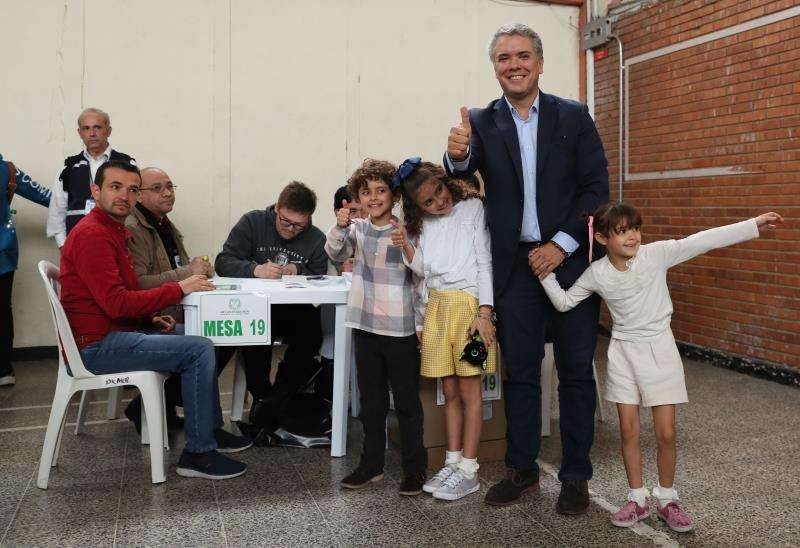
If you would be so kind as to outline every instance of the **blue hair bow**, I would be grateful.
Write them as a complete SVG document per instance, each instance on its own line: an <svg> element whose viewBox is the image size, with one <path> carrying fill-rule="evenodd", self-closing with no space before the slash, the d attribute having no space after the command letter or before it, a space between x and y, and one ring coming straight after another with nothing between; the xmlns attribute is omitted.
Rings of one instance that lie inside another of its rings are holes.
<svg viewBox="0 0 800 548"><path fill-rule="evenodd" d="M422 162L421 157L411 157L402 162L392 179L391 186L392 191L395 191L411 174L419 165Z"/></svg>

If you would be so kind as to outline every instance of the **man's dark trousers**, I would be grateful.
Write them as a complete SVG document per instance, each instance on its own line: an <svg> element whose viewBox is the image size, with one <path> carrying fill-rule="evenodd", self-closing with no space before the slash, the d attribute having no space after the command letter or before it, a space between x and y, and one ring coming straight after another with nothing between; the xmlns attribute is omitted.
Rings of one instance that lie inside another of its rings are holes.
<svg viewBox="0 0 800 548"><path fill-rule="evenodd" d="M272 328L271 333L273 338L280 337L287 346L284 356L284 361L288 367L283 374L294 384L294 379L302 379L305 373L309 371L312 361L319 351L322 341L319 309L311 304L272 305L271 314ZM217 347L217 366L220 373L238 348L243 354L248 390L256 401L267 396L273 390L269 378L271 367L272 347L268 345L263 346Z"/></svg>
<svg viewBox="0 0 800 548"><path fill-rule="evenodd" d="M558 479L562 481L569 479L588 480L593 475L589 454L593 441L596 394L592 363L595 346L600 299L595 294L567 313L557 313L529 265L527 256L531 246L520 243L508 282L495 301L498 318L498 339L502 352L506 378L504 383L507 426L507 444L506 463L509 467L526 470L539 470L536 462L541 444L541 369L546 333L552 334L559 384L560 425L563 457Z"/></svg>

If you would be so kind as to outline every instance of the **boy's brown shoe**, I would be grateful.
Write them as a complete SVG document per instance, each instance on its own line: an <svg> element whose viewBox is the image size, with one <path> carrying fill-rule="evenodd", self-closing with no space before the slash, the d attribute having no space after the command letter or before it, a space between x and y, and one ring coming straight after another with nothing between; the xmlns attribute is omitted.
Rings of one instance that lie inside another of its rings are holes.
<svg viewBox="0 0 800 548"><path fill-rule="evenodd" d="M518 502L524 494L537 492L539 489L539 476L538 471L522 470L507 468L507 477L490 488L484 499L487 504L495 506L507 506Z"/></svg>
<svg viewBox="0 0 800 548"><path fill-rule="evenodd" d="M401 484L399 494L406 496L412 496L420 494L422 491L423 486L425 482L425 474L421 472L417 473L406 474L402 483Z"/></svg>
<svg viewBox="0 0 800 548"><path fill-rule="evenodd" d="M383 471L367 465L361 463L352 473L339 482L341 486L350 489L359 489L371 483L383 481L384 476Z"/></svg>

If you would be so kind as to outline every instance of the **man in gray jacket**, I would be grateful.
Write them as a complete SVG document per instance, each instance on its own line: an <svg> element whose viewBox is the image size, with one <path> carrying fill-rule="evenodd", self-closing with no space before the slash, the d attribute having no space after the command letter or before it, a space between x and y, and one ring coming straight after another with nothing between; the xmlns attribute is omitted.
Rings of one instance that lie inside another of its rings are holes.
<svg viewBox="0 0 800 548"><path fill-rule="evenodd" d="M140 171L142 181L139 200L126 221L126 226L131 234L128 245L141 290L158 287L168 282L181 281L195 274L202 274L213 278L213 268L206 258L199 256L190 260L184 245L182 234L168 216L174 209L177 187L165 171L156 167L148 167ZM175 406L182 406L180 375L171 375L165 384L167 422L170 427L183 428L183 423L176 415ZM126 416L133 422L137 432L141 432L141 397L137 396L129 404L125 411ZM179 304L162 310L159 314L172 316L177 323L176 333L183 334L183 309Z"/></svg>
<svg viewBox="0 0 800 548"><path fill-rule="evenodd" d="M301 182L293 181L282 190L275 205L245 214L233 228L215 262L215 268L218 275L226 277L279 279L284 275L320 275L326 273L328 257L324 249L326 236L310 222L317 200L314 192ZM272 337L281 337L288 346L284 358L288 375L305 370L318 352L322 340L319 309L309 304L277 305L272 307ZM244 358L248 390L256 401L267 396L271 390L269 371L271 360L271 345L259 346L247 346L239 348ZM222 367L230 359L235 347L218 347L217 364Z"/></svg>

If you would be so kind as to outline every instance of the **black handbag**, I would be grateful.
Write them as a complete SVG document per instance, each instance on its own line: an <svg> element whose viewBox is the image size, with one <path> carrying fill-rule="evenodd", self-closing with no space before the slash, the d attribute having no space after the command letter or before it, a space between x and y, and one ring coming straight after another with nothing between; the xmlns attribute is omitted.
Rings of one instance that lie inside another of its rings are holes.
<svg viewBox="0 0 800 548"><path fill-rule="evenodd" d="M488 352L485 344L478 333L471 335L470 340L464 347L460 360L465 361L475 366L478 366L485 370L487 369L487 364Z"/></svg>

